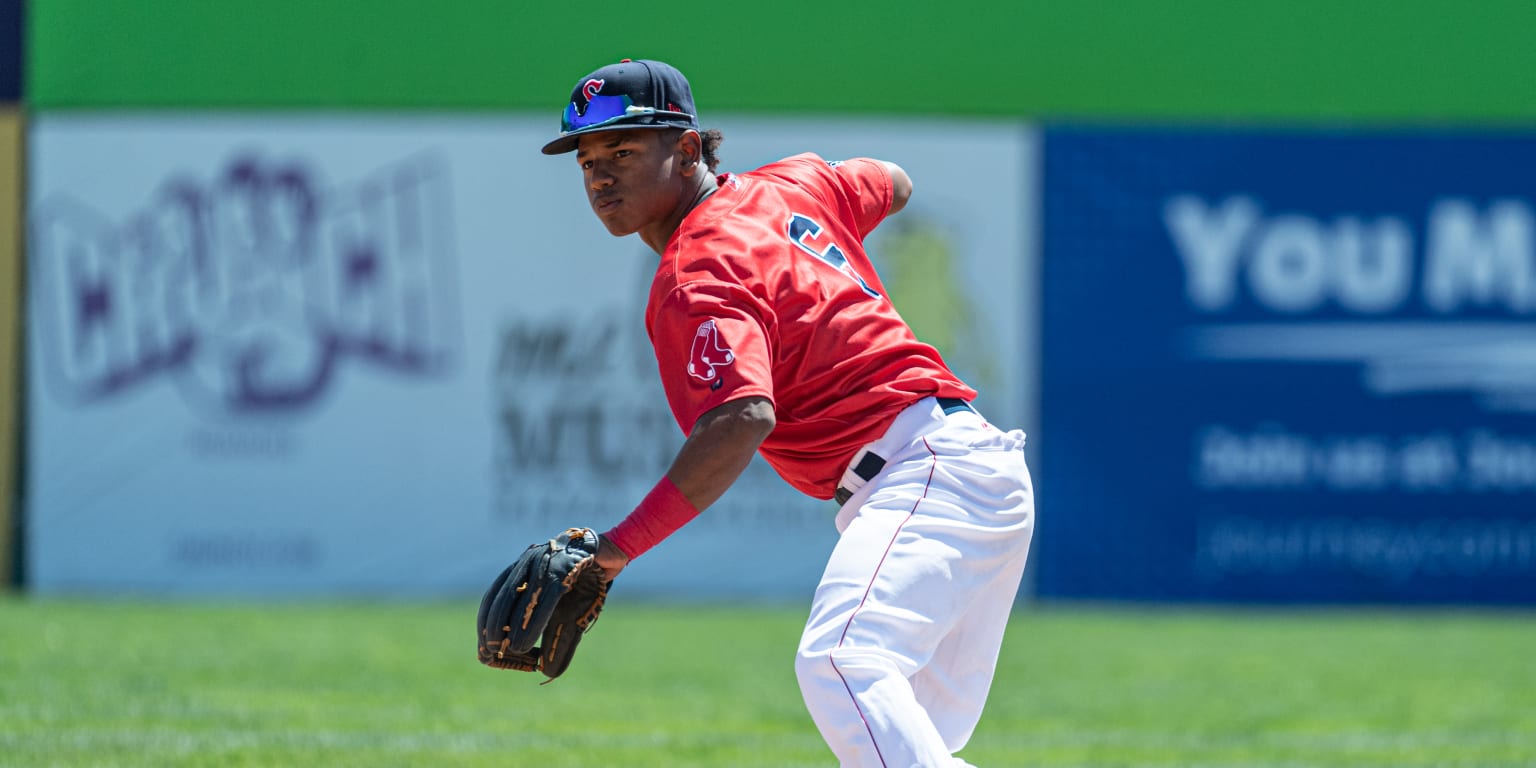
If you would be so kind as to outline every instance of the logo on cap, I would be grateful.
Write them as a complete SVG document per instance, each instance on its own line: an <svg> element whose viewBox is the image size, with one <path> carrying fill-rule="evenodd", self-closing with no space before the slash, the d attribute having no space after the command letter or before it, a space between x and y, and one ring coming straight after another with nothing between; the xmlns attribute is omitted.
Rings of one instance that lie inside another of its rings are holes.
<svg viewBox="0 0 1536 768"><path fill-rule="evenodd" d="M605 80L593 78L584 82L581 87L577 89L576 96L573 100L577 116L584 115L593 97L597 96L605 84Z"/></svg>

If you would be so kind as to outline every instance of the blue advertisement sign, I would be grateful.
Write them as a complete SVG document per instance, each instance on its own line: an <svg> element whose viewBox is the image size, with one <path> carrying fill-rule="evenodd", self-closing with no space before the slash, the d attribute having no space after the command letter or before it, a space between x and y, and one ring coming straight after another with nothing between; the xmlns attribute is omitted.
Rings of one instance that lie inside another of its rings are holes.
<svg viewBox="0 0 1536 768"><path fill-rule="evenodd" d="M22 92L22 77L24 56L22 30L24 14L22 0L0 0L0 102L11 102L20 100Z"/></svg>
<svg viewBox="0 0 1536 768"><path fill-rule="evenodd" d="M1056 128L1044 140L1040 507L1037 591L1043 596L1114 599L1291 602L1536 603L1536 137L1488 134L1276 132Z"/></svg>

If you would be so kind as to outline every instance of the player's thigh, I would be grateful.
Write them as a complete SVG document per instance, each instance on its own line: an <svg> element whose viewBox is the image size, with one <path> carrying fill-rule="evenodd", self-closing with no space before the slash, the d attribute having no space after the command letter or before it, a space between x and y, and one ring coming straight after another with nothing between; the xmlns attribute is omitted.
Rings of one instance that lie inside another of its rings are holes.
<svg viewBox="0 0 1536 768"><path fill-rule="evenodd" d="M1015 459L976 459L952 448L922 446L893 461L858 500L861 506L846 526L819 585L803 647L878 647L888 650L910 673L926 664L933 650L966 611L982 585L995 579L999 567L1020 552L1019 526L1027 526L1027 513L998 506L1023 507L1018 489L1026 480L997 478L1022 467L1022 453Z"/></svg>
<svg viewBox="0 0 1536 768"><path fill-rule="evenodd" d="M991 688L1005 633L1023 574L1025 558L1021 555L995 572L995 579L981 587L967 610L935 649L928 664L910 678L915 698L925 709L951 751L960 749L968 741L982 714L982 710Z"/></svg>

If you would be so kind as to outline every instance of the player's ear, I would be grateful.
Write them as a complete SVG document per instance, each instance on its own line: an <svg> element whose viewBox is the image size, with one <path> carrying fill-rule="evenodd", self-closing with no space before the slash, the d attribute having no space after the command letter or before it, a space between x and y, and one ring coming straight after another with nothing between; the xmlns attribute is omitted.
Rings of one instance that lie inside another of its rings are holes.
<svg viewBox="0 0 1536 768"><path fill-rule="evenodd" d="M703 165L702 148L702 140L699 133L693 130L683 130L677 138L675 149L676 155L684 176L691 176Z"/></svg>

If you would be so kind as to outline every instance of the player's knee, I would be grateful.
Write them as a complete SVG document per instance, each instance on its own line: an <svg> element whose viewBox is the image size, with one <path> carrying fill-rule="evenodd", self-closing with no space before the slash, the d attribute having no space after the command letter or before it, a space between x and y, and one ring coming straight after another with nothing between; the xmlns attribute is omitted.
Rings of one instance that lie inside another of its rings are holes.
<svg viewBox="0 0 1536 768"><path fill-rule="evenodd" d="M797 679L802 689L813 687L818 682L832 676L833 672L827 652L810 650L803 647L798 650L795 659L795 670Z"/></svg>
<svg viewBox="0 0 1536 768"><path fill-rule="evenodd" d="M892 676L905 676L898 661L888 652L877 648L839 647L831 649L813 650L801 648L795 659L796 674L802 689L829 681L835 681L842 685L855 678L865 680Z"/></svg>

